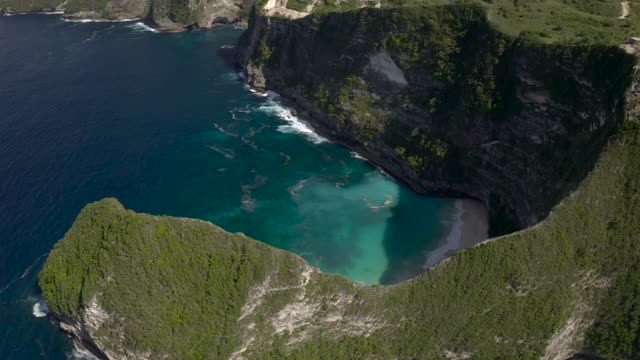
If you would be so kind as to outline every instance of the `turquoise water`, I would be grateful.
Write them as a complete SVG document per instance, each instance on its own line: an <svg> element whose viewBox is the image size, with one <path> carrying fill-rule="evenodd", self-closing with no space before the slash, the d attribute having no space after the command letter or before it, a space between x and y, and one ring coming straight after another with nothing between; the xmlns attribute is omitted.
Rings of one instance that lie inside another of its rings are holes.
<svg viewBox="0 0 640 360"><path fill-rule="evenodd" d="M420 197L347 149L323 139L278 103L277 96L252 93L216 54L221 47L234 44L242 30L225 27L206 32L167 34L152 33L135 23L69 23L54 15L0 16L0 235L0 359L64 358L71 355L71 342L33 308L41 298L36 277L51 247L66 231L84 204L109 196L118 197L126 207L143 212L193 217L212 221L230 231L239 232L281 248L298 253L322 269L368 284L397 282L422 272L428 253L448 235L455 200Z"/></svg>

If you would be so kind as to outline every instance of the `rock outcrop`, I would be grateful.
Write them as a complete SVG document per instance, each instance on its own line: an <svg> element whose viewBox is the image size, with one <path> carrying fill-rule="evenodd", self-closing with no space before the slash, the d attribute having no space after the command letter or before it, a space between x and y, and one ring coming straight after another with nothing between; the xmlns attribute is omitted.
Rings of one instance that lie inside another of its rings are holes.
<svg viewBox="0 0 640 360"><path fill-rule="evenodd" d="M254 15L242 42L239 58L250 86L277 92L322 133L356 150L420 192L433 195L471 197L483 201L491 211L491 234L496 235L535 225L588 174L608 139L619 127L624 117L624 92L628 87L634 59L616 47L547 45L524 38L511 38L494 30L481 8L453 5L427 8L369 9L323 15L315 14L297 20Z"/></svg>
<svg viewBox="0 0 640 360"><path fill-rule="evenodd" d="M245 21L255 0L114 0L96 1L74 0L0 0L0 13L41 12L64 12L65 17L71 19L105 19L112 20L139 19L161 31L181 31L187 29L203 29L210 28L218 24L238 23Z"/></svg>
<svg viewBox="0 0 640 360"><path fill-rule="evenodd" d="M639 358L640 248L637 244L640 227L640 96L634 57L617 47L547 45L523 37L513 39L494 30L480 7L463 5L423 8L369 9L291 19L252 15L238 55L250 85L276 91L323 133L362 153L420 192L441 195L471 196L482 200L491 209L494 234L526 228L462 251L415 278L392 286L365 286L313 268L300 257L198 220L148 215L127 210L113 198L86 205L64 238L55 245L38 279L54 321L100 358L200 359L365 358L506 358L572 357ZM149 11L158 22L173 10L155 2Z"/></svg>

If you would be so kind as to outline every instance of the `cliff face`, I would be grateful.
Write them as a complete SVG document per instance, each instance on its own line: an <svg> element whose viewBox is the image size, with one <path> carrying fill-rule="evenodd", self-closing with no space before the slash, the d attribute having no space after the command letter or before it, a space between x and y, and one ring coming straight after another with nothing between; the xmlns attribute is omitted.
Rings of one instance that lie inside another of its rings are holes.
<svg viewBox="0 0 640 360"><path fill-rule="evenodd" d="M296 20L252 15L248 32L241 41L240 61L244 66L248 82L254 87L276 91L321 132L359 152L420 192L436 195L473 197L483 201L491 211L491 231L494 235L533 225L545 218L551 209L585 177L608 139L620 125L624 117L623 91L628 87L634 59L615 47L543 45L524 38L510 38L495 31L480 8L454 5L427 8L369 9L324 15L312 15Z"/></svg>
<svg viewBox="0 0 640 360"><path fill-rule="evenodd" d="M64 11L64 17L74 19L130 19L137 18L142 19L159 30L172 31L199 28L209 28L217 24L232 23L243 21L256 0L65 0L0 0L0 13Z"/></svg>
<svg viewBox="0 0 640 360"><path fill-rule="evenodd" d="M493 240L461 252L415 278L392 286L363 286L334 274L323 274L296 255L270 247L239 234L231 234L205 221L139 214L125 209L113 198L86 205L62 240L54 246L39 276L39 283L51 311L50 317L102 359L330 359L353 358L402 359L496 359L555 359L584 358L579 353L615 359L634 359L640 357L640 320L637 315L640 293L640 265L640 249L637 245L640 214L640 125L636 108L602 153L592 173L538 226ZM638 107L638 94L636 90L629 98L629 106Z"/></svg>

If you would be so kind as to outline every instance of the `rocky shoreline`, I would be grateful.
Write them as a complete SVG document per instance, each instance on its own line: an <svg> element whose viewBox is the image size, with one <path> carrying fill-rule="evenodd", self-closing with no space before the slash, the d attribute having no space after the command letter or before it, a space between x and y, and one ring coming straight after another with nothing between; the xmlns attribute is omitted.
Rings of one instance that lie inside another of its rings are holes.
<svg viewBox="0 0 640 360"><path fill-rule="evenodd" d="M600 55L589 47L531 44L496 33L481 12L468 20L481 30L454 41L484 44L474 53L485 58L485 65L474 64L473 56L446 55L462 72L466 68L487 67L480 72L484 78L472 81L487 84L492 90L482 95L487 107L476 105L464 80L437 80L437 68L430 69L421 63L408 62L404 53L392 47L380 49L381 44L393 42L403 26L420 28L410 11L375 9L364 9L356 12L309 16L298 20L275 18L255 15L238 47L237 62L243 66L246 80L251 87L279 92L284 103L297 111L321 134L356 151L418 192L433 196L469 198L480 200L490 211L490 235L496 236L529 227L543 220L561 199L575 189L592 168L603 146L620 125L624 116L623 97L634 60L616 47L598 47L608 58ZM409 83L404 85L391 81L390 75L371 70L372 63L382 52ZM341 49L344 62L330 61L334 51L327 48L325 32L331 34L334 45ZM607 61L616 62L620 74L605 79L599 77L599 68L608 66ZM380 19L375 31L365 27L370 18ZM391 25L385 30L385 19L395 18L406 21ZM454 102L441 108L423 105L435 102ZM561 165L569 158L573 159L569 167ZM455 79L465 79L467 74L459 73ZM456 6L445 8L455 14ZM549 81L553 78L562 78L563 82Z"/></svg>
<svg viewBox="0 0 640 360"><path fill-rule="evenodd" d="M195 0L185 2L182 8L176 8L160 2L161 6L150 0L130 0L122 2L113 0L108 0L102 9L94 3L80 5L72 4L68 1L52 0L51 5L43 6L27 6L23 8L8 5L10 0L6 2L0 1L0 15L37 14L51 14L62 15L65 20L82 22L123 21L130 21L137 20L159 32L179 32L189 30L209 29L215 26L226 24L233 24L246 25L246 15L253 4L254 0L241 0L227 1L217 0L201 3Z"/></svg>

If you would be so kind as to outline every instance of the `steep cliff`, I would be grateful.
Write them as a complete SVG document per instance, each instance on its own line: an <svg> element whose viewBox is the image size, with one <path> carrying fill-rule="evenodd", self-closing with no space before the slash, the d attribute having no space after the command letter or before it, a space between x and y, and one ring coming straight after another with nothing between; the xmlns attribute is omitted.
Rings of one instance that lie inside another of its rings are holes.
<svg viewBox="0 0 640 360"><path fill-rule="evenodd" d="M141 19L150 25L160 30L169 31L177 31L188 29L209 28L217 24L235 23L245 20L255 0L63 0L0 0L0 13L39 12L64 12L65 17L71 19Z"/></svg>
<svg viewBox="0 0 640 360"><path fill-rule="evenodd" d="M296 20L252 14L249 29L241 42L242 52L240 56L249 83L254 87L278 92L313 125L326 135L355 149L420 192L446 196L465 196L481 199L491 211L491 233L496 235L536 224L587 175L609 137L618 129L624 117L623 97L635 60L615 46L571 46L539 43L524 36L513 38L495 30L481 7L468 5L366 9L340 13L315 14Z"/></svg>
<svg viewBox="0 0 640 360"><path fill-rule="evenodd" d="M276 90L320 131L361 152L419 191L441 195L466 195L483 200L491 210L493 233L527 228L489 241L457 254L415 278L392 286L364 286L332 274L325 274L294 255L202 221L134 213L112 198L87 205L64 238L55 245L38 279L54 321L101 358L137 358L328 359L351 358L408 359L526 358L563 359L586 355L617 359L640 358L640 246L640 96L634 58L614 46L546 44L525 34L518 38L486 19L485 8L469 5L357 10L325 14L328 5L268 1L270 18L254 12L239 53L248 80L254 87ZM280 17L285 8L297 12L297 20Z"/></svg>
<svg viewBox="0 0 640 360"><path fill-rule="evenodd" d="M539 225L465 250L414 279L391 286L364 286L335 275L322 273L296 255L270 247L239 234L230 234L204 221L139 214L124 209L116 200L109 199L88 205L79 215L70 230L51 252L38 280L56 321L92 351L103 358L232 359L328 359L351 358L405 359L524 358L566 359L579 352L614 359L627 359L639 357L640 321L637 317L640 281L640 249L637 245L640 221L640 122L633 116L607 146L588 178Z"/></svg>

